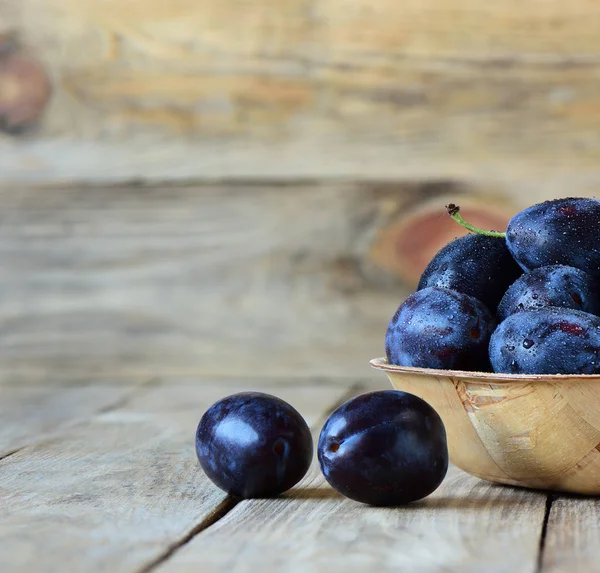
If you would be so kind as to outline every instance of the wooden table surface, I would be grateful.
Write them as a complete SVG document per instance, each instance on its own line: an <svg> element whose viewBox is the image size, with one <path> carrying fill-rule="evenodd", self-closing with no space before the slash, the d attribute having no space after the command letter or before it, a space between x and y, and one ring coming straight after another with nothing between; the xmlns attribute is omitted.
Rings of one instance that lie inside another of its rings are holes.
<svg viewBox="0 0 600 573"><path fill-rule="evenodd" d="M386 386L386 380L342 382L312 379L242 380L154 379L31 381L21 378L7 378L0 383L0 570L4 572L141 572L328 571L407 571L566 572L599 570L600 506L597 500L554 495L486 483L452 467L441 487L428 498L403 508L372 508L341 497L325 483L315 462L307 476L299 485L280 498L237 502L213 486L199 468L194 449L194 431L201 415L216 400L235 391L254 389L271 392L294 404L307 419L316 437L328 412L354 394Z"/></svg>
<svg viewBox="0 0 600 573"><path fill-rule="evenodd" d="M193 436L201 415L216 400L237 390L267 390L295 404L318 433L329 411L352 394L388 384L368 367L368 359L381 355L386 324L435 252L458 233L443 207L458 202L472 223L500 230L517 211L541 200L567 196L596 196L600 187L600 13L596 0L479 2L472 0L277 0L129 0L0 0L0 508L0 572L296 572L600 572L600 512L598 501L493 485L451 468L442 486L426 499L403 508L371 508L340 497L322 479L316 463L300 485L277 499L235 502L211 484L198 467Z"/></svg>

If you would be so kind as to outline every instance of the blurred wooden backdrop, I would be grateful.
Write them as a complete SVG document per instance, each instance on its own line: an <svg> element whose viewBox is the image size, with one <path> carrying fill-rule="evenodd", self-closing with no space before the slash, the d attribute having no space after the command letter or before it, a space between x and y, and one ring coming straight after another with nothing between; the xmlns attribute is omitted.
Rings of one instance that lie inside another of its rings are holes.
<svg viewBox="0 0 600 573"><path fill-rule="evenodd" d="M456 201L476 223L500 229L515 211L542 198L596 194L600 185L600 4L595 0L549 0L488 2L465 0L0 0L0 370L37 376L122 375L360 376L369 373L368 359L382 354L386 321L413 286L427 261L440 246L461 232L444 216L444 204Z"/></svg>

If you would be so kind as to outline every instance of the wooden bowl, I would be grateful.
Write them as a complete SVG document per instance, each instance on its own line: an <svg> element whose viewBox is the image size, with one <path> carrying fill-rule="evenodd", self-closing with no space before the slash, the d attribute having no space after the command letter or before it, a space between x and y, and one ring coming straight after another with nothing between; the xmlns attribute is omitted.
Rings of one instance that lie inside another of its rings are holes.
<svg viewBox="0 0 600 573"><path fill-rule="evenodd" d="M600 495L600 375L515 375L391 366L383 357L370 361L372 367L385 371L395 388L421 397L437 411L445 424L451 462L465 471L484 480L525 487L563 491L589 495Z"/></svg>

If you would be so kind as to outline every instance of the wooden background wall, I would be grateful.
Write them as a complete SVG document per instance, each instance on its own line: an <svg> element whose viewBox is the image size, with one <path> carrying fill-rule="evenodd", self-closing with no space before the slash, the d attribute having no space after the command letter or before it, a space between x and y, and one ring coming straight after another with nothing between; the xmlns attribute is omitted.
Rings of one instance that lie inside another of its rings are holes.
<svg viewBox="0 0 600 573"><path fill-rule="evenodd" d="M357 376L369 373L367 359L382 354L386 321L413 286L427 260L444 243L461 232L444 216L444 204L458 201L474 221L498 229L520 208L547 197L595 194L600 187L600 4L595 0L553 0L485 2L478 0L29 0L0 0L0 369L20 375L124 375Z"/></svg>

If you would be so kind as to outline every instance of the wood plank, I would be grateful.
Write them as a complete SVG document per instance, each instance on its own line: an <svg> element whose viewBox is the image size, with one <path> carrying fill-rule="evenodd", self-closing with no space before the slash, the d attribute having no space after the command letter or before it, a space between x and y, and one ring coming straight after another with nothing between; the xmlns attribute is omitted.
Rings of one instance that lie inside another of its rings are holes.
<svg viewBox="0 0 600 573"><path fill-rule="evenodd" d="M83 421L95 414L116 407L140 390L140 384L116 380L115 384L107 385L100 383L85 385L77 387L65 387L55 382L44 386L29 385L13 386L0 386L0 459L8 454L31 444L46 440L70 425Z"/></svg>
<svg viewBox="0 0 600 573"><path fill-rule="evenodd" d="M104 377L189 375L258 377L263 376L373 376L367 361L382 353L386 323L408 290L390 273L371 261L370 248L377 235L414 196L412 187L339 185L248 186L240 185L157 189L58 189L49 194L40 190L18 191L1 195L0 264L0 371L38 375L49 372L85 376L89 371ZM445 198L440 196L438 206L442 211Z"/></svg>
<svg viewBox="0 0 600 573"><path fill-rule="evenodd" d="M373 508L343 498L327 486L315 470L300 489L289 492L284 499L244 501L212 527L201 533L155 570L160 573L197 571L200 562L203 572L288 571L292 572L327 571L361 572L366 571L421 573L438 571L511 573L515 571L530 573L536 571L540 536L543 524L546 496L542 493L489 484L451 467L446 479L437 491L424 500L403 508Z"/></svg>
<svg viewBox="0 0 600 573"><path fill-rule="evenodd" d="M598 570L598 561L600 557L600 500L593 498L566 496L557 496L552 503L547 528L542 566L542 573L590 573Z"/></svg>
<svg viewBox="0 0 600 573"><path fill-rule="evenodd" d="M0 172L5 182L159 180L322 177L367 178L472 178L516 185L522 182L572 190L591 190L599 184L600 67L599 14L594 0L523 2L479 3L468 0L380 1L375 6L367 0L289 0L285 1L196 0L125 2L114 0L1 0L0 29L18 37L25 52L41 61L52 81L53 96L37 129L25 137L7 136L0 140Z"/></svg>
<svg viewBox="0 0 600 573"><path fill-rule="evenodd" d="M222 506L225 495L208 481L200 469L195 456L193 436L198 422L205 409L216 400L232 392L232 387L169 384L159 386L137 396L122 407L96 417L42 444L27 448L0 462L2 474L0 493L3 503L0 519L0 545L12 548L0 554L0 570L15 572L28 571L49 572L63 569L91 572L100 571L131 572L152 560L178 542ZM282 388L274 393L294 404L312 425L329 407L340 399L348 389L306 384L297 388ZM237 390L249 390L248 386L241 385Z"/></svg>

